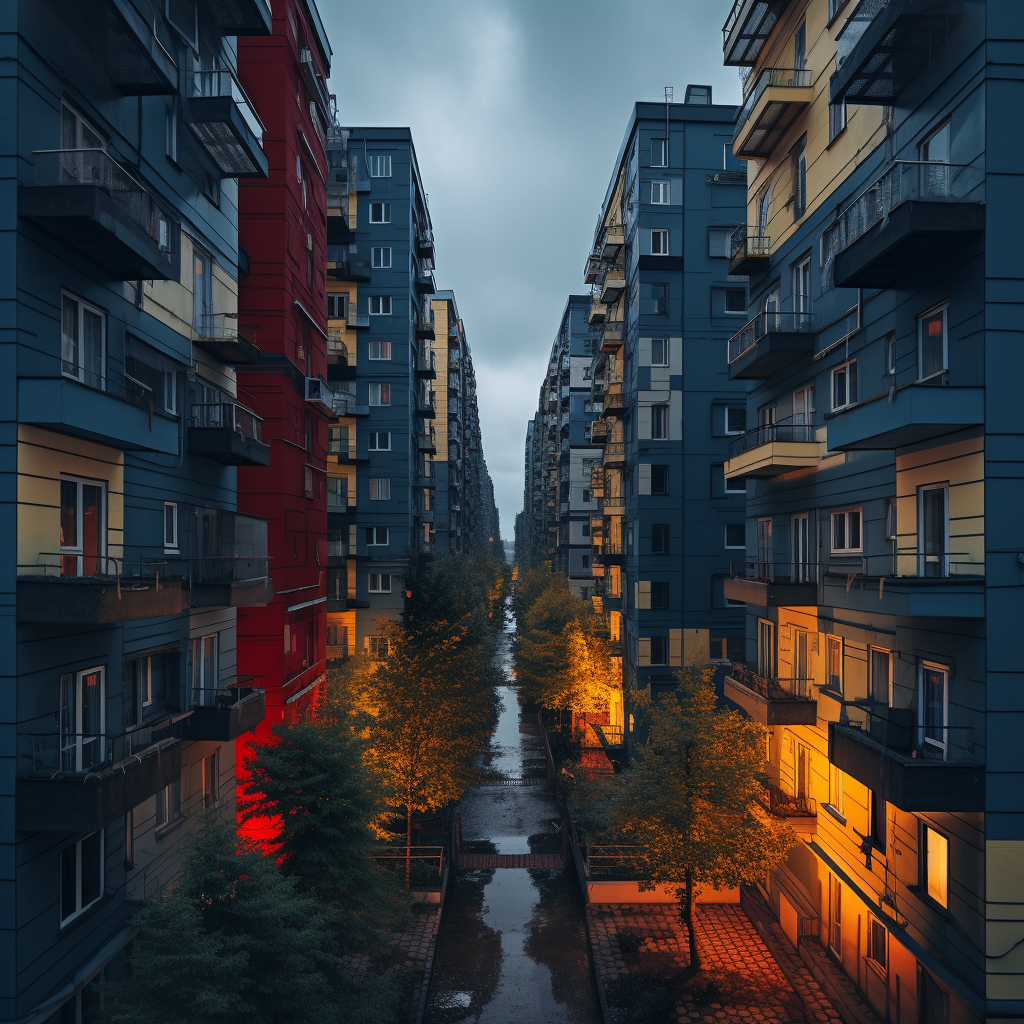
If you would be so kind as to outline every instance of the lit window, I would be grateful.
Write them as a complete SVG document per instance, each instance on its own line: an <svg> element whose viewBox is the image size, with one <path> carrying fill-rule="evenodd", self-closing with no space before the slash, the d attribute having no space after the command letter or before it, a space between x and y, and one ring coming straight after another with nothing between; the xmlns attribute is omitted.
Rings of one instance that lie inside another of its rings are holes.
<svg viewBox="0 0 1024 1024"><path fill-rule="evenodd" d="M61 923L66 923L79 915L100 899L103 893L103 856L104 850L103 833L97 830L60 853L60 877Z"/></svg>
<svg viewBox="0 0 1024 1024"><path fill-rule="evenodd" d="M826 686L838 693L842 693L843 687L843 638L834 636L828 636L826 650Z"/></svg>
<svg viewBox="0 0 1024 1024"><path fill-rule="evenodd" d="M944 306L919 318L919 378L924 379L944 371L947 367L947 307Z"/></svg>
<svg viewBox="0 0 1024 1024"><path fill-rule="evenodd" d="M844 817L843 773L838 767L830 763L829 766L829 805L840 817Z"/></svg>
<svg viewBox="0 0 1024 1024"><path fill-rule="evenodd" d="M832 544L831 549L833 553L861 552L862 548L861 529L862 513L860 509L855 509L832 513L831 519L832 531Z"/></svg>
<svg viewBox="0 0 1024 1024"><path fill-rule="evenodd" d="M369 222L372 224L387 224L391 222L391 204L382 202L374 202L369 204Z"/></svg>
<svg viewBox="0 0 1024 1024"><path fill-rule="evenodd" d="M367 637L369 652L371 659L377 661L381 661L387 658L389 653L389 644L387 639L383 637Z"/></svg>
<svg viewBox="0 0 1024 1024"><path fill-rule="evenodd" d="M930 827L924 826L923 833L925 860L925 888L928 896L944 908L948 903L948 874L949 846L948 839Z"/></svg>
<svg viewBox="0 0 1024 1024"><path fill-rule="evenodd" d="M877 919L870 916L868 934L868 960L879 970L884 973L887 966L887 932L885 926Z"/></svg>

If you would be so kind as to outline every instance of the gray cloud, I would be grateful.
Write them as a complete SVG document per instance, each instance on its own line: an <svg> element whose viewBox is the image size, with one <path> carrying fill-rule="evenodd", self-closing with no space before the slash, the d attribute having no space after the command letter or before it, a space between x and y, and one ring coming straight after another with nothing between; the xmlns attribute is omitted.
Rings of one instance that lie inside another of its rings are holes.
<svg viewBox="0 0 1024 1024"><path fill-rule="evenodd" d="M331 88L337 95L342 124L409 126L412 130L435 229L439 287L454 289L474 355L486 455L501 513L503 536L510 538L522 498L522 456L526 424L534 410L546 359L567 295L584 291L582 267L629 113L635 100L662 100L664 85L673 85L680 102L687 83L712 84L717 102L738 102L740 92L736 71L721 67L721 28L730 7L728 0L467 0L381 0L360 4L320 0L320 10L335 52Z"/></svg>

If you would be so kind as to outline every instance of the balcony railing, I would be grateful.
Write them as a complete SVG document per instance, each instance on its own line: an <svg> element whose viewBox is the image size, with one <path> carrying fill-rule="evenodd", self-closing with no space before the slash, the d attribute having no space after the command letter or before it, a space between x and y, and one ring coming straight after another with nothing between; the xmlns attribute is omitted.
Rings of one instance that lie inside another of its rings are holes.
<svg viewBox="0 0 1024 1024"><path fill-rule="evenodd" d="M821 564L787 559L775 560L769 553L762 557L753 557L731 562L729 566L729 573L732 578L763 582L798 583L814 583L817 579Z"/></svg>
<svg viewBox="0 0 1024 1024"><path fill-rule="evenodd" d="M816 802L813 798L794 796L789 795L776 785L769 783L764 786L757 798L771 816L786 819L808 817L815 817L817 812Z"/></svg>
<svg viewBox="0 0 1024 1024"><path fill-rule="evenodd" d="M733 459L763 445L780 442L787 443L807 443L816 442L816 432L818 428L810 424L781 421L752 429L730 443L729 450L729 458Z"/></svg>
<svg viewBox="0 0 1024 1024"><path fill-rule="evenodd" d="M727 342L727 357L730 365L751 349L763 338L771 334L806 334L813 333L813 314L804 312L762 312L756 316Z"/></svg>
<svg viewBox="0 0 1024 1024"><path fill-rule="evenodd" d="M789 0L734 0L723 30L724 64L747 66L754 64L777 23L780 13Z"/></svg>
<svg viewBox="0 0 1024 1024"><path fill-rule="evenodd" d="M243 330L240 325L237 313L204 314L193 327L192 336L195 344L228 365L254 364L259 362L260 352L246 335L252 334L251 325Z"/></svg>
<svg viewBox="0 0 1024 1024"><path fill-rule="evenodd" d="M774 68L766 68L759 74L750 93L741 110L734 132L734 138L738 138L744 126L767 89L771 87L792 88L806 88L812 84L810 69Z"/></svg>
<svg viewBox="0 0 1024 1024"><path fill-rule="evenodd" d="M189 426L198 429L229 429L247 439L262 442L262 418L237 402L229 400L212 403L195 403L190 407Z"/></svg>
<svg viewBox="0 0 1024 1024"><path fill-rule="evenodd" d="M730 259L736 258L742 255L747 258L770 257L770 237L762 233L762 229L757 226L740 225L735 228L730 237Z"/></svg>
<svg viewBox="0 0 1024 1024"><path fill-rule="evenodd" d="M730 676L752 691L767 699L790 699L795 698L812 699L813 678L766 677L756 673L743 663L733 662L730 671Z"/></svg>
<svg viewBox="0 0 1024 1024"><path fill-rule="evenodd" d="M267 161L263 151L265 128L252 103L231 68L193 71L193 95L188 102L188 116L190 127L226 177L267 176Z"/></svg>
<svg viewBox="0 0 1024 1024"><path fill-rule="evenodd" d="M983 578L985 574L985 560L976 552L957 552L951 551L925 552L916 547L902 547L887 553L861 556L859 560L860 573L867 577L940 579L949 578ZM831 565L827 571L843 575L849 575L848 565Z"/></svg>

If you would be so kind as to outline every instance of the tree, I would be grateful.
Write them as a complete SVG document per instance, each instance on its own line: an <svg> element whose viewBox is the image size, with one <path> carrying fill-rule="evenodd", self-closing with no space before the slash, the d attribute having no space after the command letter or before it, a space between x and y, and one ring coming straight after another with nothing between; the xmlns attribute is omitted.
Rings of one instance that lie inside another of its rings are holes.
<svg viewBox="0 0 1024 1024"><path fill-rule="evenodd" d="M555 706L570 710L575 714L604 713L621 695L621 671L613 666L609 645L603 638L582 627L578 620L566 626L562 634L567 660L563 692L557 695Z"/></svg>
<svg viewBox="0 0 1024 1024"><path fill-rule="evenodd" d="M196 837L179 881L147 904L137 919L139 938L124 978L106 989L104 1015L107 1024L276 1024L284 1020L305 1024L368 1024L372 1021L393 1021L397 993L390 979L375 978L372 986L360 986L344 973L343 964L332 954L333 941L327 918L315 898L300 892L295 878L285 876L259 848L238 841L231 822L217 822Z"/></svg>
<svg viewBox="0 0 1024 1024"><path fill-rule="evenodd" d="M315 724L276 724L271 742L252 748L254 753L247 763L250 778L243 784L240 802L242 819L267 818L279 825L277 854L282 872L295 878L300 890L317 898L328 912L339 953L365 952L382 942L382 929L393 930L404 925L407 906L391 875L372 860L373 822L381 813L383 798L362 761L365 744L335 714Z"/></svg>
<svg viewBox="0 0 1024 1024"><path fill-rule="evenodd" d="M680 673L678 689L647 708L651 735L638 754L638 764L623 775L623 787L611 820L625 840L638 846L637 858L651 889L657 883L683 881L676 892L688 934L690 961L687 978L700 969L699 951L693 924L693 900L698 887L726 888L752 883L782 858L795 841L790 827L767 817L757 799L763 781L764 727L733 711L718 708L711 681L713 668L690 668Z"/></svg>

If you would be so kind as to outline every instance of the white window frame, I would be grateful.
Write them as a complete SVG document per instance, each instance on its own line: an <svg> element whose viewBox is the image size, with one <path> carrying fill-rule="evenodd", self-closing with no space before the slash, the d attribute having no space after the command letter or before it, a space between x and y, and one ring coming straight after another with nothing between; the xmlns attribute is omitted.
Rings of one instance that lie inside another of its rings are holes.
<svg viewBox="0 0 1024 1024"><path fill-rule="evenodd" d="M390 154L369 154L367 158L368 172L369 177L373 178L392 177L392 159Z"/></svg>
<svg viewBox="0 0 1024 1024"><path fill-rule="evenodd" d="M391 451L391 435L390 431L371 431L368 435L368 451ZM386 438L386 446L380 446L380 441L381 437Z"/></svg>
<svg viewBox="0 0 1024 1024"><path fill-rule="evenodd" d="M773 678L777 676L777 657L776 624L770 620L758 618L758 651L758 674L766 677Z"/></svg>
<svg viewBox="0 0 1024 1024"><path fill-rule="evenodd" d="M347 319L347 304L349 296L344 292L331 292L326 295L327 307L327 315L328 319Z"/></svg>
<svg viewBox="0 0 1024 1024"><path fill-rule="evenodd" d="M949 838L929 825L922 824L922 841L924 849L922 886L927 897L943 908L948 907L949 857Z"/></svg>
<svg viewBox="0 0 1024 1024"><path fill-rule="evenodd" d="M368 296L368 315L373 316L388 316L392 315L392 296L388 295Z"/></svg>
<svg viewBox="0 0 1024 1024"><path fill-rule="evenodd" d="M856 381L857 373L856 369L857 359L851 359L833 368L831 372L831 383L830 394L833 412L848 408L857 403L857 385ZM844 371L846 372L844 387L844 399L843 403L837 403L836 375ZM853 380L853 385L851 388L851 380Z"/></svg>
<svg viewBox="0 0 1024 1024"><path fill-rule="evenodd" d="M918 381L928 380L947 372L949 364L948 359L948 313L949 301L934 306L917 317L918 333ZM927 321L934 318L937 314L941 314L942 330L942 353L941 368L925 375L923 369L924 339L924 328Z"/></svg>
<svg viewBox="0 0 1024 1024"><path fill-rule="evenodd" d="M392 593L393 579L392 574L388 573L368 573L368 593L381 594L388 594Z"/></svg>
<svg viewBox="0 0 1024 1024"><path fill-rule="evenodd" d="M830 549L833 554L845 555L863 553L863 510L861 506L856 508L844 509L832 512L830 516ZM836 521L839 516L844 517L843 536L846 546L841 548L835 546L835 527ZM850 517L855 514L858 518L858 545L854 547L850 546L851 532L850 525L851 521Z"/></svg>
<svg viewBox="0 0 1024 1024"><path fill-rule="evenodd" d="M378 478L368 478L369 500L390 500L390 478Z"/></svg>
<svg viewBox="0 0 1024 1024"><path fill-rule="evenodd" d="M165 553L178 552L179 546L178 502L164 501L163 536L163 547ZM168 538L168 525L172 527Z"/></svg>
<svg viewBox="0 0 1024 1024"><path fill-rule="evenodd" d="M370 383L368 386L368 405L374 407L385 407L391 405L391 387L390 383Z"/></svg>
<svg viewBox="0 0 1024 1024"><path fill-rule="evenodd" d="M728 436L739 436L746 433L746 406L727 406L723 407L724 425L724 434ZM744 417L744 425L742 429L734 430L729 427L729 415L730 411L735 409L742 410Z"/></svg>
<svg viewBox="0 0 1024 1024"><path fill-rule="evenodd" d="M391 269L392 265L392 247L388 246L380 246L378 247L371 247L371 269Z"/></svg>
<svg viewBox="0 0 1024 1024"><path fill-rule="evenodd" d="M368 359L372 361L390 361L392 349L390 341L384 341L370 340L368 343Z"/></svg>
<svg viewBox="0 0 1024 1024"><path fill-rule="evenodd" d="M671 182L667 180L655 180L650 182L650 202L654 205L671 205Z"/></svg>
<svg viewBox="0 0 1024 1024"><path fill-rule="evenodd" d="M867 952L866 959L873 969L883 977L887 975L888 965L888 932L883 922L870 913L867 918ZM882 950L878 950L877 936L880 936Z"/></svg>
<svg viewBox="0 0 1024 1024"><path fill-rule="evenodd" d="M367 531L372 531L373 540L366 539L366 546L387 546L389 542L389 527L371 526L366 527ZM380 539L382 535L384 539Z"/></svg>
<svg viewBox="0 0 1024 1024"><path fill-rule="evenodd" d="M895 334L887 336L886 343L886 374L892 376L896 376L897 350L897 343Z"/></svg>
<svg viewBox="0 0 1024 1024"><path fill-rule="evenodd" d="M830 762L829 767L828 806L845 824L843 774L842 770Z"/></svg>
<svg viewBox="0 0 1024 1024"><path fill-rule="evenodd" d="M918 667L919 711L919 741L922 746L931 746L941 751L944 761L948 754L949 706L949 688L950 666L926 660L921 660ZM935 727L929 727L926 721L925 673L930 671L940 673L943 678L943 692L942 725ZM927 735L928 728L938 728L942 734L941 740Z"/></svg>
<svg viewBox="0 0 1024 1024"><path fill-rule="evenodd" d="M650 338L651 350L651 361L650 365L653 367L668 367L670 364L670 341L666 338ZM655 361L654 352L654 346L656 342L662 344L662 361Z"/></svg>
<svg viewBox="0 0 1024 1024"><path fill-rule="evenodd" d="M58 860L59 896L59 904L62 914L64 901L63 884L63 859L66 852L73 849L75 860L75 909L68 917L61 917L60 925L63 927L80 916L101 900L105 893L105 833L102 828L85 836L70 847L66 847L60 854ZM99 834L99 883L97 896L88 903L82 905L82 843Z"/></svg>
<svg viewBox="0 0 1024 1024"><path fill-rule="evenodd" d="M737 287L738 288L727 288L723 289L723 314L729 316L746 316L748 303L748 297L745 289ZM729 296L734 294L742 296L741 308L734 309L729 307Z"/></svg>
<svg viewBox="0 0 1024 1024"><path fill-rule="evenodd" d="M83 487L86 485L99 487L101 491L101 516L100 549L96 556L99 571L105 571L108 536L108 482L65 474L60 474L59 483L69 482L76 484L76 512L77 534L74 545L69 545L60 540L59 547L62 560L66 557L75 557L77 564L77 576L82 576L84 572L84 508Z"/></svg>
<svg viewBox="0 0 1024 1024"><path fill-rule="evenodd" d="M917 575L924 578L929 560L936 560L935 553L925 553L924 512L925 492L936 491L943 493L943 501L944 531L942 541L942 553L937 556L937 563L939 567L939 578L947 578L950 574L950 506L948 482L920 485L917 489Z"/></svg>
<svg viewBox="0 0 1024 1024"><path fill-rule="evenodd" d="M104 760L106 717L106 665L98 665L61 676L61 770L80 772ZM89 733L99 745L98 756L86 765L83 720L82 682L84 678L95 673L99 675L99 733ZM71 695L64 692L65 681L72 687ZM70 717L65 713L70 710Z"/></svg>
<svg viewBox="0 0 1024 1024"><path fill-rule="evenodd" d="M391 224L391 202L370 202L368 210L368 222L373 225ZM376 212L379 217L374 217Z"/></svg>
<svg viewBox="0 0 1024 1024"><path fill-rule="evenodd" d="M64 376L100 390L106 390L107 334L107 314L103 309L67 291L62 291L61 318L61 371ZM90 383L86 378L88 372L85 367L84 352L84 316L86 311L98 315L100 319L100 343L98 383ZM64 306L68 301L76 306L75 321L76 338L73 343L77 346L77 364L64 357L70 353L71 341L65 329L64 316ZM68 365L74 365L74 372L68 369Z"/></svg>
<svg viewBox="0 0 1024 1024"><path fill-rule="evenodd" d="M669 229L665 228L653 228L651 231L651 255L658 256L666 256L670 255L670 248ZM658 237L658 246L656 249L655 242Z"/></svg>

